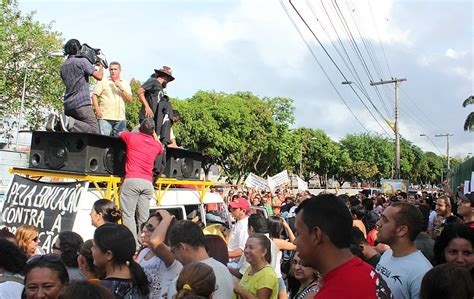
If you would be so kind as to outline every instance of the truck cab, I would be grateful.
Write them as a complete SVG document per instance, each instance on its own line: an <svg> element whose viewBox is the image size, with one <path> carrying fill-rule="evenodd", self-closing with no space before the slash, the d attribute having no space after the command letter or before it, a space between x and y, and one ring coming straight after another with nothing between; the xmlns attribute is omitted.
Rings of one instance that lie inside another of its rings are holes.
<svg viewBox="0 0 474 299"><path fill-rule="evenodd" d="M214 223L219 223L229 227L229 217L226 205L221 196L217 193L206 192L202 202L197 191L193 189L181 188L170 188L167 192L162 195L159 204L156 197L150 198L150 214L160 209L165 209L179 220L185 219L190 220L199 221L205 226ZM90 213L94 202L102 198L99 191L94 188L90 188L81 199L72 230L76 232L82 236L84 240L92 239L95 228L91 223Z"/></svg>

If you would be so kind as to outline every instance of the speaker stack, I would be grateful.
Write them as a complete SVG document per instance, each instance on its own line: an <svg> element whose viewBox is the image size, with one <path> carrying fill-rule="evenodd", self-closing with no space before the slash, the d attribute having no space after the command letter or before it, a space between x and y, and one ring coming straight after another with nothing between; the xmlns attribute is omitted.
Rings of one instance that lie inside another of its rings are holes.
<svg viewBox="0 0 474 299"><path fill-rule="evenodd" d="M199 180L200 178L202 159L202 154L198 152L183 149L179 148L172 148L168 147L166 151L166 166L163 174L167 177L180 179L193 180Z"/></svg>
<svg viewBox="0 0 474 299"><path fill-rule="evenodd" d="M126 147L123 141L116 137L107 136L85 133L55 132L35 131L32 135L31 150L29 162L30 169L40 169L91 175L106 175L125 176L125 155Z"/></svg>
<svg viewBox="0 0 474 299"><path fill-rule="evenodd" d="M89 175L111 175L125 177L126 145L122 140L116 137L84 133L58 132L35 131L32 135L30 159L29 160L29 168L34 169L49 170L67 173L73 173ZM161 176L172 178L191 180L199 180L201 171L202 155L201 153L178 148L167 148L166 153L166 166Z"/></svg>

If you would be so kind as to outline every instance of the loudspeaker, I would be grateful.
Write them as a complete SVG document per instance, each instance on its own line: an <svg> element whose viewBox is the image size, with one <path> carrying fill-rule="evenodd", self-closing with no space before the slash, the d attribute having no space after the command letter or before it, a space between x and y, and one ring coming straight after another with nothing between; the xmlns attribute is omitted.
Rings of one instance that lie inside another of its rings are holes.
<svg viewBox="0 0 474 299"><path fill-rule="evenodd" d="M41 169L92 175L108 175L125 176L126 144L117 137L107 136L85 133L57 132L53 132L38 131L32 133L31 150L29 164L30 169Z"/></svg>
<svg viewBox="0 0 474 299"><path fill-rule="evenodd" d="M202 158L202 154L198 152L183 149L179 148L166 148L166 164L165 169L163 174L167 177L172 178L194 180L199 180L200 178Z"/></svg>

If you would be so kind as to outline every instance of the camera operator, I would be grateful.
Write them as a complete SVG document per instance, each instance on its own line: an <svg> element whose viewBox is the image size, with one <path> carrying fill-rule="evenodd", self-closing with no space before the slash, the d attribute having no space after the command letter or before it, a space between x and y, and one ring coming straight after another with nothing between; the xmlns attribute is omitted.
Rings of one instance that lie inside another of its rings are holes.
<svg viewBox="0 0 474 299"><path fill-rule="evenodd" d="M93 133L98 134L99 130L96 118L92 108L88 80L91 75L97 80L102 80L103 74L103 66L101 62L96 63L99 69L97 71L87 58L77 56L81 48L80 42L76 39L71 39L64 45L64 53L69 56L66 61L62 64L60 69L61 77L66 87L64 98L64 114L59 115L59 121L56 115L51 114L46 125L46 129L50 131L57 130L59 122L59 129L63 131Z"/></svg>

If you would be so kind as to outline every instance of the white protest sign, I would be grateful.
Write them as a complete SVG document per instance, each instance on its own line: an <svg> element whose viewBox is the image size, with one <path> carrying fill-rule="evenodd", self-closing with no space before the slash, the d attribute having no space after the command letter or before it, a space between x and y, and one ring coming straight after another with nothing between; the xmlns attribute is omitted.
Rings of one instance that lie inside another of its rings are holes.
<svg viewBox="0 0 474 299"><path fill-rule="evenodd" d="M247 177L244 183L245 185L246 186L250 188L254 188L258 190L268 190L269 188L267 181L267 180L252 173L250 173Z"/></svg>
<svg viewBox="0 0 474 299"><path fill-rule="evenodd" d="M474 192L474 170L471 174L470 187L470 191L473 192Z"/></svg>
<svg viewBox="0 0 474 299"><path fill-rule="evenodd" d="M269 187L272 192L274 191L276 187L289 183L290 181L287 170L285 170L281 172L272 177L268 177L267 179Z"/></svg>
<svg viewBox="0 0 474 299"><path fill-rule="evenodd" d="M470 181L466 180L464 182L464 187L463 194L467 194L469 193Z"/></svg>
<svg viewBox="0 0 474 299"><path fill-rule="evenodd" d="M295 177L297 178L297 183L298 191L300 191L300 192L308 190L308 183L300 178L299 176Z"/></svg>

